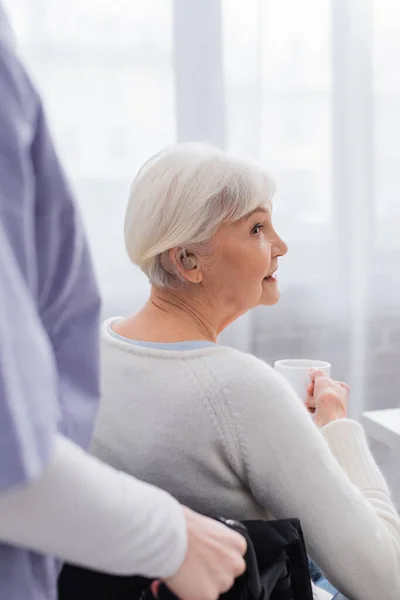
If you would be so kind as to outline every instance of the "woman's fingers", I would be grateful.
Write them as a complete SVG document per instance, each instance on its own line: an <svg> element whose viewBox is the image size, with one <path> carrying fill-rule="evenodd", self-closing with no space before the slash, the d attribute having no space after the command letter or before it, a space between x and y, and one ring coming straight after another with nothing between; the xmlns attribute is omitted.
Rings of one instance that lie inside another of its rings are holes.
<svg viewBox="0 0 400 600"><path fill-rule="evenodd" d="M308 396L306 400L305 405L308 411L312 414L314 414L315 410L315 404L314 399L312 396Z"/></svg>
<svg viewBox="0 0 400 600"><path fill-rule="evenodd" d="M310 378L313 383L315 383L318 381L327 377L326 373L320 369L315 369L310 369Z"/></svg>
<svg viewBox="0 0 400 600"><path fill-rule="evenodd" d="M350 387L347 383L343 382L339 381L341 382L337 382L339 386L345 390L345 391L349 393L350 391Z"/></svg>
<svg viewBox="0 0 400 600"><path fill-rule="evenodd" d="M347 401L350 389L348 385L344 382L334 380L329 377L320 369L312 369L310 372L310 382L307 388L306 408L313 416L315 424L320 427L336 419L346 417L347 411Z"/></svg>

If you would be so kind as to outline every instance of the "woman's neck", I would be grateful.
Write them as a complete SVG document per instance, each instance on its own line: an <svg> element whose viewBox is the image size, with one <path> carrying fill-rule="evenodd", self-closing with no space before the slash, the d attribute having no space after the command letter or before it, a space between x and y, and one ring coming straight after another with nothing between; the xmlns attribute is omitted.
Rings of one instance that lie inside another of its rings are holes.
<svg viewBox="0 0 400 600"><path fill-rule="evenodd" d="M213 310L211 298L207 303L200 297L193 298L188 292L181 290L168 290L153 288L149 299L141 310L134 315L115 324L113 328L116 332L131 339L154 342L176 342L194 340L204 340L216 342L218 335L223 328L221 321L218 317L217 311Z"/></svg>

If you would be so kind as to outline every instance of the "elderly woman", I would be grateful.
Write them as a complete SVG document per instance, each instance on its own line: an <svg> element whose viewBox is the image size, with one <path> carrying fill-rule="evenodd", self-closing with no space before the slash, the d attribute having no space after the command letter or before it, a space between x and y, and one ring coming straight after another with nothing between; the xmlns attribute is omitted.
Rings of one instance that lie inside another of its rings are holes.
<svg viewBox="0 0 400 600"><path fill-rule="evenodd" d="M398 600L400 596L400 522L385 482L369 450L361 424L346 418L347 386L326 378L319 372L313 374L306 408L275 370L257 358L217 344L218 334L245 312L258 305L273 305L280 299L277 278L278 259L287 253L287 246L274 229L272 221L273 182L260 167L204 144L182 144L156 155L145 164L133 183L125 224L125 240L130 259L144 271L152 285L150 298L140 311L126 319L110 318L103 326L103 359L102 402L93 442L93 452L107 463L167 490L185 505L212 516L222 514L237 519L283 518L296 516L301 520L309 552L335 586L353 600Z"/></svg>

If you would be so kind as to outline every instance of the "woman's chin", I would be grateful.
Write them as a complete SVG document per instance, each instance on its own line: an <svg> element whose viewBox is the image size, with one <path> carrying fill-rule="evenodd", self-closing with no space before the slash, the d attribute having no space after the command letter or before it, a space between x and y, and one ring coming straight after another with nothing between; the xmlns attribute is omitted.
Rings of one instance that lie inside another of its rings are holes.
<svg viewBox="0 0 400 600"><path fill-rule="evenodd" d="M268 306L272 306L274 305L279 301L280 297L280 292L279 288L277 284L272 285L274 286L269 287L269 289L263 289L263 292L261 298L260 305Z"/></svg>

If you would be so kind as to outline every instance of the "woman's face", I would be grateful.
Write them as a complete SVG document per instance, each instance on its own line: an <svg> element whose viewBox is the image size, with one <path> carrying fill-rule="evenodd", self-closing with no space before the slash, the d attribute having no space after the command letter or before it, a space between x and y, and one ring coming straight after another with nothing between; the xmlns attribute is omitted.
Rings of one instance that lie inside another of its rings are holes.
<svg viewBox="0 0 400 600"><path fill-rule="evenodd" d="M228 309L238 313L243 313L258 305L273 305L278 301L280 295L276 272L279 257L287 254L287 246L274 229L271 218L271 207L261 207L240 221L222 226L213 239L214 257L202 268L203 278L203 285Z"/></svg>

